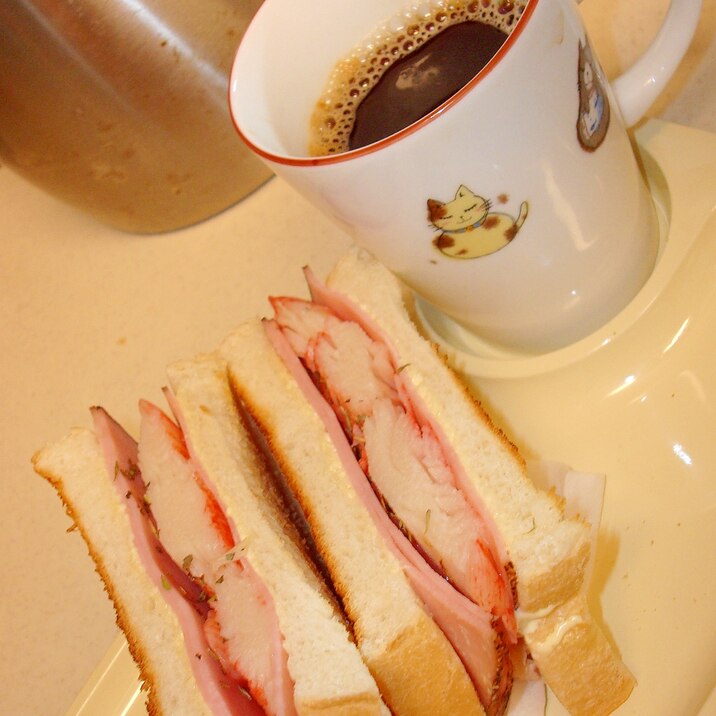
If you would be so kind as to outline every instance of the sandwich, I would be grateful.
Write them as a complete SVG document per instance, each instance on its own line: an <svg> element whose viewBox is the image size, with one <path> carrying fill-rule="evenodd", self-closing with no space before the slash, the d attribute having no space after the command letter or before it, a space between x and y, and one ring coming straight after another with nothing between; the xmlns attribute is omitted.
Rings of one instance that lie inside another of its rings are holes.
<svg viewBox="0 0 716 716"><path fill-rule="evenodd" d="M620 705L633 689L633 678L589 611L585 595L591 560L591 526L578 515L566 513L563 499L534 485L519 454L414 325L411 293L368 253L354 248L337 264L324 285L306 269L310 299L272 297L273 317L244 322L213 351L168 367L167 411L141 400L138 443L101 408L92 408L93 430L77 429L33 457L35 469L54 485L90 548L147 687L150 714L392 714L396 716L502 714L544 712L544 682L571 714L608 714Z"/></svg>
<svg viewBox="0 0 716 716"><path fill-rule="evenodd" d="M392 667L418 644L425 645L424 616L429 615L457 653L486 714L502 714L507 709L514 682L541 676L571 714L606 714L618 707L633 689L633 678L588 608L585 593L590 557L590 526L578 517L566 517L562 500L535 487L516 448L495 426L430 343L419 334L412 319L412 296L394 276L366 252L355 248L337 264L324 285L307 270L310 299L273 298L274 318L247 323L227 338L221 348L235 396L258 426L300 504L354 630L359 650L394 712L417 713L401 685L391 694ZM411 586L414 597L396 596L401 573ZM399 598L404 603L398 620L383 606ZM475 713L474 706L465 704L450 713ZM433 665L423 656L417 664L429 674Z"/></svg>
<svg viewBox="0 0 716 716"><path fill-rule="evenodd" d="M204 356L170 366L166 393L173 417L154 405L141 400L138 443L101 408L92 408L93 430L78 428L33 456L34 468L54 485L88 545L148 691L148 713L171 716L206 714L336 714L388 714L375 682L361 658L337 601L309 556L310 546L287 516L284 500L267 464L248 435L228 386L224 364L215 356Z"/></svg>

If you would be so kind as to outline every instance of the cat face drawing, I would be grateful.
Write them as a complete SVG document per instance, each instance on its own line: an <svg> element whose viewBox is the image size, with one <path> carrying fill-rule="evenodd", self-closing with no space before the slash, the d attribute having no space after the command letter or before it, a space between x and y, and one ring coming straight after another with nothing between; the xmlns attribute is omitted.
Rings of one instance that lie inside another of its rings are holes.
<svg viewBox="0 0 716 716"><path fill-rule="evenodd" d="M588 151L594 151L601 145L606 135L610 119L610 107L605 88L605 82L601 69L588 44L579 43L578 76L579 108L576 127L578 139L582 147Z"/></svg>
<svg viewBox="0 0 716 716"><path fill-rule="evenodd" d="M444 202L432 199L427 200L428 218L431 225L442 232L433 239L433 245L443 254L452 258L473 259L496 252L511 242L515 237L525 221L528 211L528 202L522 202L517 219L506 213L492 211L492 202L473 192L464 185L460 185L452 201ZM508 198L501 194L497 200L504 204Z"/></svg>

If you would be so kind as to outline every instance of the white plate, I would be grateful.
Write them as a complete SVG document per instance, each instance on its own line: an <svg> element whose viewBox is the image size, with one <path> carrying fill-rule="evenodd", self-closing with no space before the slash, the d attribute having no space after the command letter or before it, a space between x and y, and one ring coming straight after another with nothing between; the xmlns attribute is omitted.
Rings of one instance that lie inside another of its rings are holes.
<svg viewBox="0 0 716 716"><path fill-rule="evenodd" d="M602 330L579 343L551 354L533 357L499 354L426 309L424 319L495 419L508 432L526 456L557 459L578 469L607 474L605 501L590 598L639 684L619 714L662 716L716 715L716 610L716 268L716 136L652 120L638 131L637 138L649 178L663 214L665 230L660 260L650 280L631 305ZM74 716L134 716L145 713L134 666L123 640L118 639L68 713ZM547 710L550 716L565 713L552 697Z"/></svg>

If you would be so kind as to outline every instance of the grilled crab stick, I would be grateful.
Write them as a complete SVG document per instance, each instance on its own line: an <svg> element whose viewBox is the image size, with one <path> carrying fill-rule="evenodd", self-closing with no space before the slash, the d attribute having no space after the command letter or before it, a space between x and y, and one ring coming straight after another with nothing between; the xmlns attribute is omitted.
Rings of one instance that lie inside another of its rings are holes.
<svg viewBox="0 0 716 716"><path fill-rule="evenodd" d="M207 356L169 366L171 390L164 391L178 424L155 405L141 400L139 445L101 408L92 409L95 431L76 430L59 443L40 452L34 459L36 469L56 486L79 525L117 609L118 618L149 689L150 712L160 714L217 714L222 715L387 714L377 687L352 640L335 599L308 558L304 546L284 510L263 461L243 425L228 385L224 363L214 357ZM139 562L172 612L161 634L145 620L167 611L149 594ZM104 527L107 519L94 516L111 502L112 527ZM182 643L185 653L174 672L166 674ZM98 474L97 463L103 464L115 486ZM107 554L108 545L116 545L121 554ZM126 559L131 567L116 567Z"/></svg>
<svg viewBox="0 0 716 716"><path fill-rule="evenodd" d="M355 320L343 320L327 305L290 298L274 298L275 323L268 328L270 338L283 357L288 344L336 415L375 496L368 495L375 519L381 522L405 568L412 585L461 658L474 683L486 714L499 714L505 710L510 694L515 667L511 658L520 653L515 613L514 573L484 507L467 484L460 467L441 441L440 430L430 419L403 379L386 343L371 337ZM328 295L308 273L314 294ZM530 671L522 658L517 671L522 677Z"/></svg>
<svg viewBox="0 0 716 716"><path fill-rule="evenodd" d="M293 684L288 672L286 656L271 594L252 568L245 555L246 547L233 529L206 479L191 459L181 430L163 411L146 401L140 401L139 479L145 484L144 500L154 522L161 545L175 564L179 565L198 590L198 603L205 605L203 628L208 648L200 652L218 661L226 682L236 684L239 690L245 690L268 714L296 714L293 702Z"/></svg>

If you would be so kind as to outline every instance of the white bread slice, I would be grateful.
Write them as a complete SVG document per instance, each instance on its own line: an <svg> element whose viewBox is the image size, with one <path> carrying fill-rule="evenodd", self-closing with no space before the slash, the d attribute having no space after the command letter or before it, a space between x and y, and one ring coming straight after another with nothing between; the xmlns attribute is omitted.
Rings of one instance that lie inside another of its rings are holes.
<svg viewBox="0 0 716 716"><path fill-rule="evenodd" d="M171 716L209 716L211 712L199 692L183 642L178 619L144 569L135 545L122 501L107 474L103 455L94 433L85 429L75 428L59 441L39 451L33 458L34 469L53 485L88 546L89 553L115 607L118 626L124 631L132 655L139 668L146 691L149 714Z"/></svg>
<svg viewBox="0 0 716 716"><path fill-rule="evenodd" d="M361 654L378 684L389 707L396 716L430 716L481 713L482 709L462 664L445 637L428 615L410 586L397 560L383 540L366 509L350 483L340 458L319 417L271 345L260 322L254 321L243 325L227 338L220 349L227 361L232 387L262 431L277 461L303 509L317 545L325 561L337 592L352 623Z"/></svg>
<svg viewBox="0 0 716 716"><path fill-rule="evenodd" d="M413 322L414 296L392 273L365 251L354 247L337 263L326 282L327 286L345 295L382 329L396 351L402 377L407 377L432 415L439 417L441 427L471 481L493 517L516 573L518 594L525 639L546 681L566 708L575 714L608 713L627 698L633 687L634 680L587 609L583 596L585 570L590 554L589 527L582 521L564 517L563 505L557 497L537 490L526 476L524 463L517 451L447 365L434 346L420 336Z"/></svg>
<svg viewBox="0 0 716 716"><path fill-rule="evenodd" d="M294 699L297 711L301 716L354 714L359 715L387 713L375 683L350 637L334 598L307 560L297 532L285 515L277 493L272 488L264 462L243 425L229 386L225 365L217 356L207 355L170 365L168 375L186 439L193 457L209 476L216 494L233 521L251 567L266 585L273 598L288 660L288 670L295 684Z"/></svg>

